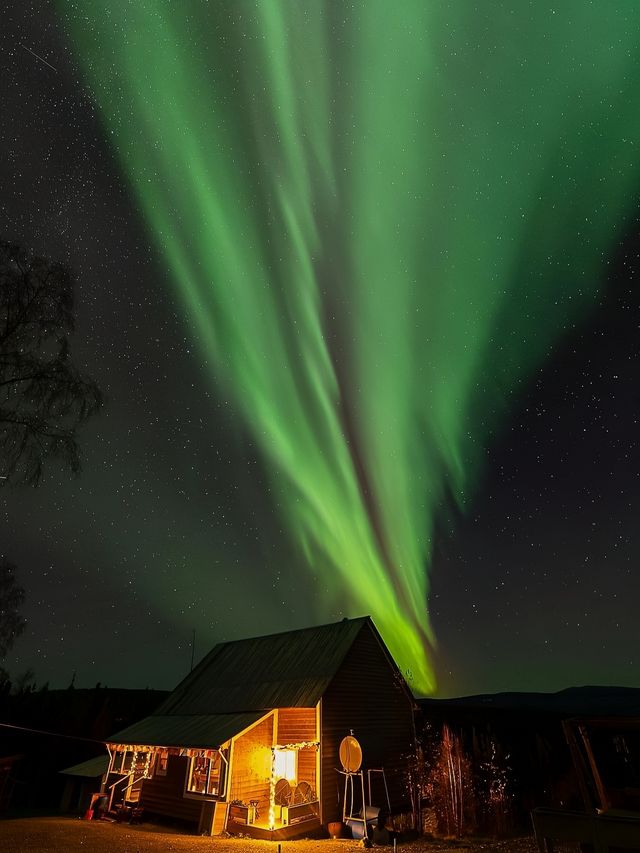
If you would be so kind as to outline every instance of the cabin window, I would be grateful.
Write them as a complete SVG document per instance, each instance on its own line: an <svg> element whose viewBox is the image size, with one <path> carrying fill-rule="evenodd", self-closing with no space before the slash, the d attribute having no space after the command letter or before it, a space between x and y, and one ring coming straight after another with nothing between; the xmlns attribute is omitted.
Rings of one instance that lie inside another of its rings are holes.
<svg viewBox="0 0 640 853"><path fill-rule="evenodd" d="M199 756L195 756L191 758L187 783L187 792L194 794L201 794L207 796L218 796L223 793L224 785L224 763L221 758L220 753L216 751Z"/></svg>
<svg viewBox="0 0 640 853"><path fill-rule="evenodd" d="M151 766L152 754L149 750L137 749L118 749L112 753L111 762L109 772L113 774L138 778L149 778Z"/></svg>
<svg viewBox="0 0 640 853"><path fill-rule="evenodd" d="M275 778L283 778L290 782L294 782L297 777L297 750L277 749L274 752L274 758L275 762L274 771Z"/></svg>
<svg viewBox="0 0 640 853"><path fill-rule="evenodd" d="M131 766L130 771L134 776L138 776L141 774L148 778L151 761L151 753L147 750L145 751L140 751L134 752L133 760Z"/></svg>
<svg viewBox="0 0 640 853"><path fill-rule="evenodd" d="M134 754L133 750L118 750L113 754L112 761L111 772L123 775L129 774L131 770Z"/></svg>
<svg viewBox="0 0 640 853"><path fill-rule="evenodd" d="M154 775L161 776L167 776L168 756L168 750L161 750L156 753L155 760Z"/></svg>

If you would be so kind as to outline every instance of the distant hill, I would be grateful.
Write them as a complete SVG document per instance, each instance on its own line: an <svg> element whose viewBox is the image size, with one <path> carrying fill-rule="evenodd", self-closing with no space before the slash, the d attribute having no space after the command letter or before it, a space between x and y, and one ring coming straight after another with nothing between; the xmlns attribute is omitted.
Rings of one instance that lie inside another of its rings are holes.
<svg viewBox="0 0 640 853"><path fill-rule="evenodd" d="M166 691L98 687L89 689L79 688L30 691L16 695L0 695L0 723L6 723L64 735L93 739L101 741L110 734L153 712L168 694ZM17 736L17 732L4 731L0 730L0 736Z"/></svg>
<svg viewBox="0 0 640 853"><path fill-rule="evenodd" d="M421 699L417 701L426 713L429 709L462 708L470 709L475 708L544 713L567 716L640 716L640 688L605 686L584 686L569 688L553 693L508 692L443 699Z"/></svg>

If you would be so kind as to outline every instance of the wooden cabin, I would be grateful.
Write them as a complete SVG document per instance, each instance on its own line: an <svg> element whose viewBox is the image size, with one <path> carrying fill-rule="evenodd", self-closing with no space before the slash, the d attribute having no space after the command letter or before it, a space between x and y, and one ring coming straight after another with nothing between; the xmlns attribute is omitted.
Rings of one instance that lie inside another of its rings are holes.
<svg viewBox="0 0 640 853"><path fill-rule="evenodd" d="M309 833L343 817L345 778L340 772L339 744L352 731L362 748L362 775L356 788L366 787L366 803L386 807L387 792L393 814L410 811L406 773L407 759L414 749L414 699L403 677L369 616L327 625L216 645L152 715L113 735L108 742L110 764L104 788L111 808L121 805L142 808L148 813L188 822L201 833L239 832L259 838L278 840Z"/></svg>

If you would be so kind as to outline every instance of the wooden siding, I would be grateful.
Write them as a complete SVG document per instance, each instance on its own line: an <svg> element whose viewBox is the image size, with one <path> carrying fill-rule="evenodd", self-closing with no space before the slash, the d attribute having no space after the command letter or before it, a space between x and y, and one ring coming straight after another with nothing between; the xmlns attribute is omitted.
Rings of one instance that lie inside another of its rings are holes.
<svg viewBox="0 0 640 853"><path fill-rule="evenodd" d="M186 798L184 794L185 780L189 762L188 758L175 755L169 755L166 776L155 775L151 778L144 780L140 800L145 810L151 813L198 824L202 807L202 801L198 799Z"/></svg>
<svg viewBox="0 0 640 853"><path fill-rule="evenodd" d="M251 800L258 800L260 813L265 815L269 807L269 793L271 770L271 747L273 743L274 727L274 717L271 715L234 741L231 763L231 777L228 801L238 800L247 803Z"/></svg>
<svg viewBox="0 0 640 853"><path fill-rule="evenodd" d="M228 804L223 801L216 801L206 800L203 804L198 832L199 835L219 835L225 830L226 818Z"/></svg>
<svg viewBox="0 0 640 853"><path fill-rule="evenodd" d="M321 819L323 823L342 819L342 800L344 789L344 777L336 772L340 765L338 750L340 742L352 729L363 750L363 770L384 767L393 813L411 810L406 784L406 757L414 747L414 704L370 627L366 625L360 632L321 702ZM372 797L373 805L385 806L384 788L378 780L374 787L374 791L379 787L381 793ZM365 771L365 789L367 780Z"/></svg>
<svg viewBox="0 0 640 853"><path fill-rule="evenodd" d="M313 708L279 708L277 716L277 733L276 742L281 745L317 740L316 723L316 711L314 706Z"/></svg>
<svg viewBox="0 0 640 853"><path fill-rule="evenodd" d="M226 817L228 805L225 801L216 803L214 819L212 830L212 835L219 835L224 831L226 822Z"/></svg>
<svg viewBox="0 0 640 853"><path fill-rule="evenodd" d="M318 740L316 707L312 708L282 708L277 711L277 744L284 745ZM306 748L298 751L297 760L297 781L307 781L317 793L316 766L316 749Z"/></svg>
<svg viewBox="0 0 640 853"><path fill-rule="evenodd" d="M297 781L307 781L318 795L318 787L316 781L316 749L306 748L298 751Z"/></svg>

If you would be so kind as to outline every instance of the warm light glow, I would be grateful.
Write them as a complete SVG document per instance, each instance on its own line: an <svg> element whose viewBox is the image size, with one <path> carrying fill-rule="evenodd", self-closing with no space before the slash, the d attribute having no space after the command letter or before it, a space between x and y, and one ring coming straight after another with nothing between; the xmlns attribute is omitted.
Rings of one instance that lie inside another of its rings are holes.
<svg viewBox="0 0 640 853"><path fill-rule="evenodd" d="M296 751L292 750L274 750L275 768L275 778L283 778L290 782L295 782L296 778Z"/></svg>
<svg viewBox="0 0 640 853"><path fill-rule="evenodd" d="M192 793L196 793L206 795L217 795L219 792L221 777L221 765L220 754L216 751L202 751L202 754L193 756L191 759L187 784L187 790Z"/></svg>
<svg viewBox="0 0 640 853"><path fill-rule="evenodd" d="M269 829L272 830L275 828L275 794L276 772L276 758L275 760L276 751L272 749L271 754L271 770L269 792Z"/></svg>

